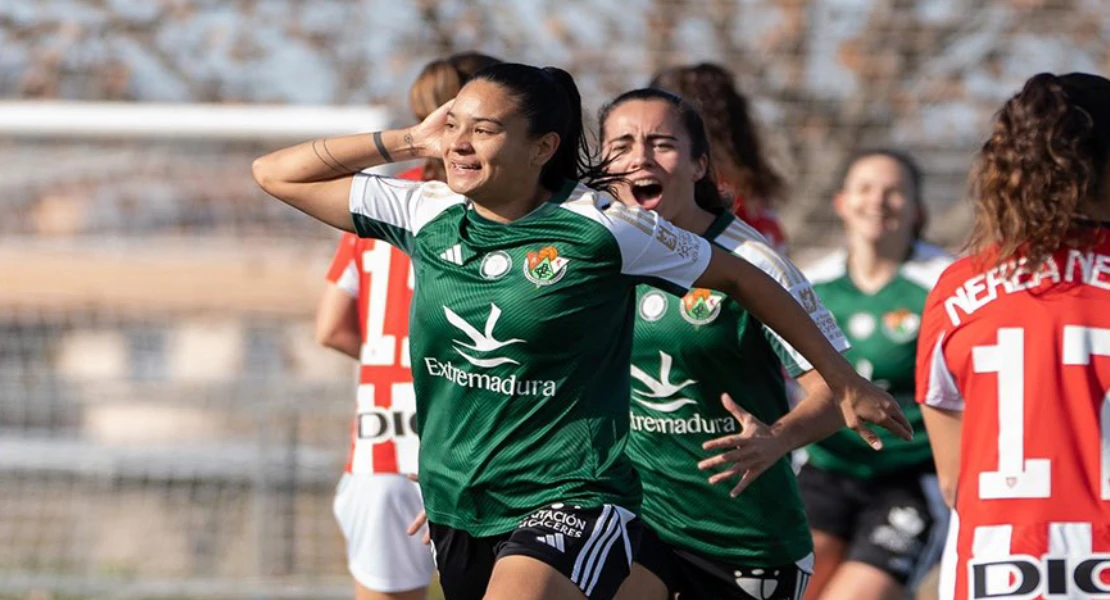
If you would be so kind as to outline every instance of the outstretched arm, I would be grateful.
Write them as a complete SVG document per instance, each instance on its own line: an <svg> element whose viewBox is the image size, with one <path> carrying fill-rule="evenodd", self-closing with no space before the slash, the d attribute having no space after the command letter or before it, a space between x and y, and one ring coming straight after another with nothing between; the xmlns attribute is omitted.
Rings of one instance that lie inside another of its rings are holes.
<svg viewBox="0 0 1110 600"><path fill-rule="evenodd" d="M828 341L807 313L789 292L767 274L747 261L715 248L709 266L694 285L720 290L742 305L758 319L771 328L810 362L828 385L841 407L848 426L858 431L866 427L861 421L875 423L908 440L913 438L912 428L895 401L890 395L857 374L850 364Z"/></svg>
<svg viewBox="0 0 1110 600"><path fill-rule="evenodd" d="M440 140L450 102L438 109L418 125L405 129L318 139L281 149L256 159L252 165L252 173L259 186L269 194L321 221L343 230L355 231L348 204L348 198L354 173L392 161L440 156Z"/></svg>

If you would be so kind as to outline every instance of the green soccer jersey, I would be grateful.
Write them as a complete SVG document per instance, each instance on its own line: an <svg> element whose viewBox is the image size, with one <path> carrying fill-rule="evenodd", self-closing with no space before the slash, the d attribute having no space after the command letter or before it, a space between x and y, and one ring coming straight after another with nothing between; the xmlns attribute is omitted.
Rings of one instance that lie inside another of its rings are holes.
<svg viewBox="0 0 1110 600"><path fill-rule="evenodd" d="M410 318L410 350L421 445L419 464L424 501L430 521L482 537L511 531L521 519L543 505L558 502L593 507L609 502L638 511L642 489L627 454L629 375L636 284L648 281L681 295L705 270L711 253L707 242L658 218L654 213L624 207L609 197L572 182L529 215L508 224L490 222L476 213L467 199L438 182L410 182L360 175L351 186L351 211L360 236L386 239L412 256L416 283Z"/></svg>
<svg viewBox="0 0 1110 600"><path fill-rule="evenodd" d="M903 441L884 429L875 428L884 445L883 451L875 452L853 432L845 429L807 448L808 462L816 468L861 479L870 479L909 469L927 469L931 467L932 456L920 409L914 400L915 358L918 330L926 297L951 259L942 249L918 241L912 250L912 255L901 267L895 277L880 290L872 294L862 292L854 284L846 272L847 256L843 251L835 253L805 271L821 298L843 328L852 346L846 356L855 366L858 372L888 390L897 400L913 427L915 436L911 442Z"/></svg>
<svg viewBox="0 0 1110 600"><path fill-rule="evenodd" d="M789 411L782 372L784 366L793 377L812 368L803 357L738 304L713 291L696 288L678 300L649 285L639 287L632 372L631 435L628 452L641 475L644 489L643 518L663 540L677 547L736 564L776 566L798 561L813 550L810 532L789 459L784 458L764 473L738 498L728 497L732 484L709 485L708 473L697 470L696 463L710 455L701 446L705 441L738 431L738 423L721 404L720 395L727 391L736 402L765 423L772 423ZM751 262L777 280L797 298L833 344L840 350L847 348L844 337L799 270L775 252L755 230L729 214L720 214L703 236L712 243Z"/></svg>

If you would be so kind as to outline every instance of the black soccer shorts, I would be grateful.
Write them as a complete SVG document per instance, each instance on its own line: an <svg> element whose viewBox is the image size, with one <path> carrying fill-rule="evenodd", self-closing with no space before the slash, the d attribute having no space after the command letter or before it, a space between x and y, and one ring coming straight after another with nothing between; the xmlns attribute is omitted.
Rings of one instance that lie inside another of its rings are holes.
<svg viewBox="0 0 1110 600"><path fill-rule="evenodd" d="M939 560L946 520L935 475L913 469L872 481L866 481L804 465L798 476L799 488L812 529L837 537L847 544L845 560L859 562L873 566L887 573L901 585L912 583L926 570Z"/></svg>
<svg viewBox="0 0 1110 600"><path fill-rule="evenodd" d="M495 562L500 558L517 555L530 557L545 563L568 578L591 600L610 600L629 573L634 548L638 542L641 522L632 512L611 504L591 508L555 503L537 511L522 520L515 530L495 536L477 537L458 529L429 523L434 556L446 600L480 600L485 594Z"/></svg>
<svg viewBox="0 0 1110 600"><path fill-rule="evenodd" d="M635 562L654 574L665 584L671 597L676 595L683 600L802 600L813 571L813 554L793 564L769 566L737 564L730 561L722 561L679 548L660 539L649 526L643 525L640 544L635 555Z"/></svg>

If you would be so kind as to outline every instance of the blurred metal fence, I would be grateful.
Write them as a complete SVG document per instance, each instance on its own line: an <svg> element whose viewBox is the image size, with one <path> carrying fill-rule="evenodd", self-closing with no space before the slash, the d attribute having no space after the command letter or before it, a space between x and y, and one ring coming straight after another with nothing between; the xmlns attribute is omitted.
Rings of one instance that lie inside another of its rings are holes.
<svg viewBox="0 0 1110 600"><path fill-rule="evenodd" d="M249 159L263 150L255 144L137 140L50 141L5 139L0 147L12 152L14 168L0 176L7 216L0 227L0 541L0 598L348 598L351 591L341 537L331 516L331 498L345 458L354 390L354 362L314 345L310 318L337 235L256 192L249 178Z"/></svg>

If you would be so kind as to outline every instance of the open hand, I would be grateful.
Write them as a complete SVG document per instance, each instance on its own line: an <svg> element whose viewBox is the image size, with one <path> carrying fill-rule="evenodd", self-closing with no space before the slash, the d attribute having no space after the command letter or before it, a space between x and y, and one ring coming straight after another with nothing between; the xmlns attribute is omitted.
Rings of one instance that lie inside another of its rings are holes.
<svg viewBox="0 0 1110 600"><path fill-rule="evenodd" d="M703 448L707 450L728 450L723 453L698 462L699 469L704 470L728 465L726 469L711 476L708 480L710 484L717 484L739 474L741 479L730 492L730 496L735 498L759 476L787 453L789 449L772 431L768 426L736 404L727 393L721 396L723 406L734 416L741 426L740 433L717 438L704 443Z"/></svg>
<svg viewBox="0 0 1110 600"><path fill-rule="evenodd" d="M442 158L445 146L444 139L447 129L447 115L454 103L453 99L442 105L430 114L420 123L406 130L403 138L409 147L409 152L413 158Z"/></svg>

